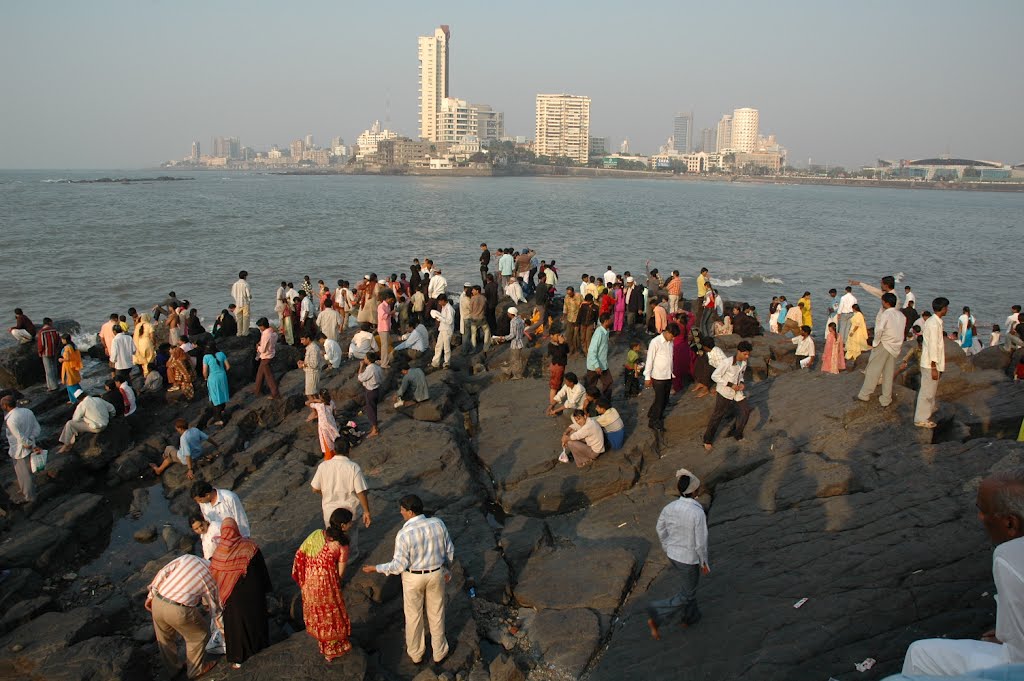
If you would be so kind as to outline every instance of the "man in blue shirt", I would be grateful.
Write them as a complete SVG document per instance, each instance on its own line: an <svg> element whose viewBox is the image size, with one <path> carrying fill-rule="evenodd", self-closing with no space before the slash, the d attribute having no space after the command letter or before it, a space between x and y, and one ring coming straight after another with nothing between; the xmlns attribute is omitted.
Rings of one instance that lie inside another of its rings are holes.
<svg viewBox="0 0 1024 681"><path fill-rule="evenodd" d="M179 417L174 423L175 428L179 435L179 446L176 448L170 445L165 448L163 459L160 465L150 464L151 469L158 477L176 460L188 467L186 475L189 480L194 480L193 465L193 459L202 455L203 442L208 439L207 434L197 428L190 428L187 421Z"/></svg>
<svg viewBox="0 0 1024 681"><path fill-rule="evenodd" d="M591 339L587 355L587 373L583 382L588 388L597 385L603 396L610 399L613 381L609 368L608 358L609 342L609 331L612 325L612 316L609 312L599 316L599 323Z"/></svg>

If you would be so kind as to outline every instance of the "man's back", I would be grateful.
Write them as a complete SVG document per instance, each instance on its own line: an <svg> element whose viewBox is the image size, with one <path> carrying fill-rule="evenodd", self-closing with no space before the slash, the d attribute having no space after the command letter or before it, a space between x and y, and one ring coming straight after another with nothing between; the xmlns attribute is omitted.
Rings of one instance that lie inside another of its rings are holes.
<svg viewBox="0 0 1024 681"><path fill-rule="evenodd" d="M321 462L318 466L310 486L321 491L322 497L322 505L324 512L325 522L329 519L330 513L339 508L346 508L354 512L359 504L357 495L368 488L360 466L346 456L338 454L331 459Z"/></svg>
<svg viewBox="0 0 1024 681"><path fill-rule="evenodd" d="M1024 662L1024 536L1003 543L996 547L993 554L993 575L998 596L997 606L996 637L1007 647L1009 662Z"/></svg>

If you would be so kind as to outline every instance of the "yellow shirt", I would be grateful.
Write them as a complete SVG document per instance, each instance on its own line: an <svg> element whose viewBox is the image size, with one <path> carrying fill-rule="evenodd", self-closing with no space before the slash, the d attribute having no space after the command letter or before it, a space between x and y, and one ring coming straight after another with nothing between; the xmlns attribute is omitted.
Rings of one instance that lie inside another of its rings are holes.
<svg viewBox="0 0 1024 681"><path fill-rule="evenodd" d="M801 298L798 302L803 304L802 315L802 325L812 327L812 321L811 300L808 298Z"/></svg>
<svg viewBox="0 0 1024 681"><path fill-rule="evenodd" d="M706 293L706 280L704 275L700 274L696 279L697 291L697 298L703 298Z"/></svg>

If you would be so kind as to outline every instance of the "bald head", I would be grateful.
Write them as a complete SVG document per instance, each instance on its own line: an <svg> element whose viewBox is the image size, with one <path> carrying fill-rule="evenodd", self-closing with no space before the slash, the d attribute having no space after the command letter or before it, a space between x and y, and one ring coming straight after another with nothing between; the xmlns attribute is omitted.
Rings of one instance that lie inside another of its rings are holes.
<svg viewBox="0 0 1024 681"><path fill-rule="evenodd" d="M977 498L978 515L993 543L997 545L1024 535L1024 467L1019 467L994 474L984 479L979 487Z"/></svg>
<svg viewBox="0 0 1024 681"><path fill-rule="evenodd" d="M14 397L10 395L6 395L0 399L0 409L6 412L10 411L16 407L16 401Z"/></svg>

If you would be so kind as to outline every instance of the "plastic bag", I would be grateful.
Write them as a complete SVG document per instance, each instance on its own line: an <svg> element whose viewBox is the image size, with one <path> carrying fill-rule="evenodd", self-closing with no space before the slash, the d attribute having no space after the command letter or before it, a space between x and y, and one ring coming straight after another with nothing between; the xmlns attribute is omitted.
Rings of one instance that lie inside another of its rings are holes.
<svg viewBox="0 0 1024 681"><path fill-rule="evenodd" d="M40 450L42 451L30 453L30 465L32 473L37 473L44 470L47 462L48 454L48 450Z"/></svg>

